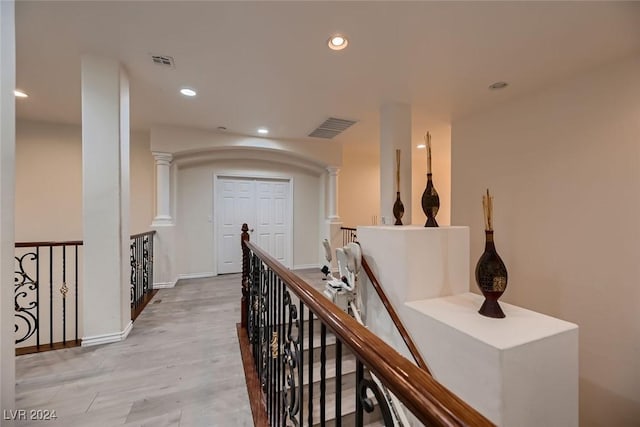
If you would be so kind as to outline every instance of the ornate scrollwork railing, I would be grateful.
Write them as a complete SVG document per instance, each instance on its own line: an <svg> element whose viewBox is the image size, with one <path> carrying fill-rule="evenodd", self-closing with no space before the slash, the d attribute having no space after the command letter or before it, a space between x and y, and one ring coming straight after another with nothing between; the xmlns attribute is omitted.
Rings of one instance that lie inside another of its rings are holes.
<svg viewBox="0 0 640 427"><path fill-rule="evenodd" d="M246 279L248 301L243 304L247 321L244 327L251 345L252 367L251 375L259 379L261 396L249 396L254 401L265 403L254 407L254 420L262 418L271 426L325 425L332 416L338 426L344 414L342 408L344 380L343 375L343 361L347 355L355 359L355 398L355 414L349 425L363 427L365 420L365 412L378 411L385 426L394 426L393 411L384 395L385 390L392 392L420 423L431 426L492 426L492 423L440 384L423 369L404 357L301 279L248 239L243 239L242 244L249 260L243 275ZM332 390L328 378L329 333L335 335L335 378ZM319 324L320 345L313 344L318 331L314 324ZM332 408L327 397L332 391L334 396ZM314 381L314 376L319 374L320 378Z"/></svg>
<svg viewBox="0 0 640 427"><path fill-rule="evenodd" d="M131 236L130 247L130 265L131 269L130 278L130 294L132 317L133 321L137 317L148 300L149 296L152 291L153 279L153 266L154 240L155 230L143 233L137 234Z"/></svg>
<svg viewBox="0 0 640 427"><path fill-rule="evenodd" d="M63 242L20 242L15 244L14 296L15 308L15 323L14 330L17 355L52 349L79 345L79 300L78 296L79 276L79 256L83 241L67 241Z"/></svg>

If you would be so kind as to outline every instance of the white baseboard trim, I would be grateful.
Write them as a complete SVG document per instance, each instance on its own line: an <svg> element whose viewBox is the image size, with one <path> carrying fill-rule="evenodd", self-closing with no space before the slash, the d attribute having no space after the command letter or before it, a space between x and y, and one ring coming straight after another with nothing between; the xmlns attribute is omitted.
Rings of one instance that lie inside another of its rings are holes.
<svg viewBox="0 0 640 427"><path fill-rule="evenodd" d="M153 289L163 289L172 288L175 286L176 282L175 281L173 282L158 282L153 284Z"/></svg>
<svg viewBox="0 0 640 427"><path fill-rule="evenodd" d="M306 269L319 269L322 267L318 264L303 264L299 265L295 265L293 269L295 270Z"/></svg>
<svg viewBox="0 0 640 427"><path fill-rule="evenodd" d="M81 347L87 347L97 345L112 343L122 341L126 339L132 329L133 323L134 322L130 321L129 322L123 331L119 332L112 333L87 337L83 337L82 340Z"/></svg>
<svg viewBox="0 0 640 427"><path fill-rule="evenodd" d="M204 272L202 273L197 273L179 274L177 279L176 282L179 280L193 279L206 278L213 277L216 275L212 272Z"/></svg>

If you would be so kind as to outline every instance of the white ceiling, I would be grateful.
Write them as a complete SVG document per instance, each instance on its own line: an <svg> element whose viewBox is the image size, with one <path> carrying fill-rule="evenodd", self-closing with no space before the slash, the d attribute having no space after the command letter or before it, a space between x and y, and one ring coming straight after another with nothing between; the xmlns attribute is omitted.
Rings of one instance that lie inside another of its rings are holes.
<svg viewBox="0 0 640 427"><path fill-rule="evenodd" d="M377 139L379 107L386 102L412 103L415 123L446 122L469 113L542 88L554 82L609 62L640 54L640 3L548 2L204 2L171 1L113 2L18 1L16 7L17 47L17 85L29 93L30 98L18 101L18 117L70 123L80 123L80 56L86 52L120 59L130 74L132 126L143 129L155 124L176 125L210 129L225 125L230 132L253 135L258 126L268 126L273 137L301 139L329 116L360 120L356 125L335 140L361 142ZM325 42L334 31L346 34L350 41L348 49L339 52L329 51ZM176 69L166 69L152 63L150 53L174 56ZM196 88L198 96L189 100L177 92L182 85ZM511 85L502 91L488 91L488 85L502 79Z"/></svg>

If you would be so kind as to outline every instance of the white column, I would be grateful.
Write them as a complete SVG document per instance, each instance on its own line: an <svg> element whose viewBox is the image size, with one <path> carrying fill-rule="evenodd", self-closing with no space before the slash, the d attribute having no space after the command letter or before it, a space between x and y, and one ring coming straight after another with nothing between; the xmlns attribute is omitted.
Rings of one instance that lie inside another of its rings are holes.
<svg viewBox="0 0 640 427"><path fill-rule="evenodd" d="M83 224L84 254L83 283L83 346L119 341L125 338L131 329L130 305L129 258L129 92L128 78L117 61L85 54L81 61L83 184Z"/></svg>
<svg viewBox="0 0 640 427"><path fill-rule="evenodd" d="M169 153L157 152L153 152L156 164L156 215L151 226L166 225L173 225L173 220L171 214L171 200L170 195L171 177L170 166L171 168L172 155Z"/></svg>
<svg viewBox="0 0 640 427"><path fill-rule="evenodd" d="M382 106L380 116L380 214L387 224L393 224L395 220L393 214L393 208L396 198L396 149L401 149L400 186L401 199L404 206L403 224L408 225L412 223L411 213L412 209L411 160L411 135L412 131L411 116L411 106L404 104L387 104Z"/></svg>
<svg viewBox="0 0 640 427"><path fill-rule="evenodd" d="M13 277L14 275L14 217L15 175L15 98L13 93L15 86L15 34L14 1L0 1L0 285L0 344L0 409L8 411L15 408L15 355L14 332L15 318ZM6 421L6 426L13 425L10 421ZM5 420L1 423L5 427Z"/></svg>
<svg viewBox="0 0 640 427"><path fill-rule="evenodd" d="M327 194L328 212L327 219L332 222L340 222L340 218L338 214L338 176L340 168L333 166L327 167L329 181L327 189Z"/></svg>

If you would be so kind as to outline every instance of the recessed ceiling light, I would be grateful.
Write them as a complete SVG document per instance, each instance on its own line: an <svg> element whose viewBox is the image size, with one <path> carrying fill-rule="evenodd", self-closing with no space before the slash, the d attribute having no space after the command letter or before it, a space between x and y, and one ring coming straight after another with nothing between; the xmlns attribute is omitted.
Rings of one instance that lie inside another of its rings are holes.
<svg viewBox="0 0 640 427"><path fill-rule="evenodd" d="M265 135L269 133L269 130L267 128L261 127L263 128L258 128L257 131L260 135L261 134Z"/></svg>
<svg viewBox="0 0 640 427"><path fill-rule="evenodd" d="M489 88L491 90L495 90L502 89L508 86L508 83L504 82L500 81L502 82L496 82L490 85Z"/></svg>
<svg viewBox="0 0 640 427"><path fill-rule="evenodd" d="M334 35L332 35L328 40L328 47L333 50L341 50L347 47L348 43L348 39L345 36L338 34Z"/></svg>
<svg viewBox="0 0 640 427"><path fill-rule="evenodd" d="M185 96L192 97L196 96L196 91L192 89L188 88L182 88L181 90L180 88L180 93Z"/></svg>
<svg viewBox="0 0 640 427"><path fill-rule="evenodd" d="M20 90L16 89L15 88L14 93L15 97L20 98L26 98L29 96L24 92Z"/></svg>
<svg viewBox="0 0 640 427"><path fill-rule="evenodd" d="M424 144L418 144L417 147L418 149L422 149L426 148L426 145Z"/></svg>

